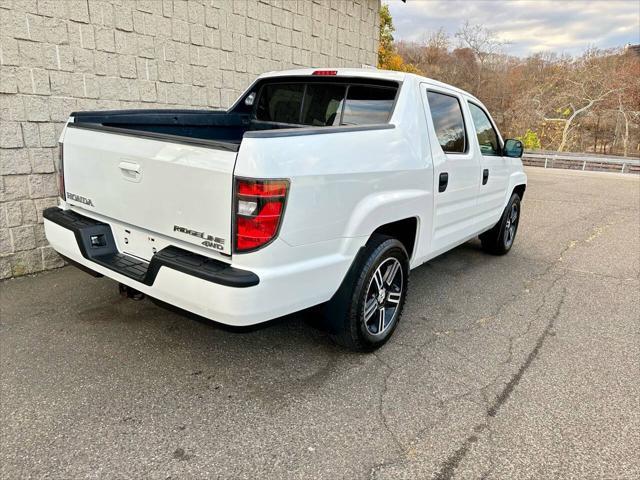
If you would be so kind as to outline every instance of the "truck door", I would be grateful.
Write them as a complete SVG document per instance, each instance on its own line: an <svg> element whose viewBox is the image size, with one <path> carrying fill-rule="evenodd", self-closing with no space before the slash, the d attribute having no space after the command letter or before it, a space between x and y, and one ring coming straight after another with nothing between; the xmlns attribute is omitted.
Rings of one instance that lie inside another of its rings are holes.
<svg viewBox="0 0 640 480"><path fill-rule="evenodd" d="M431 241L431 256L434 256L472 237L476 231L475 217L477 212L476 198L480 179L480 164L469 144L468 131L469 118L465 123L465 114L462 105L465 100L455 91L423 84L423 99L426 107L427 125L434 168L434 198L433 229Z"/></svg>
<svg viewBox="0 0 640 480"><path fill-rule="evenodd" d="M491 119L486 110L476 103L469 101L467 103L472 121L471 149L480 162L481 178L479 185L476 224L478 230L485 229L496 224L500 218L505 205L506 192L509 182L511 159L502 156L502 141Z"/></svg>

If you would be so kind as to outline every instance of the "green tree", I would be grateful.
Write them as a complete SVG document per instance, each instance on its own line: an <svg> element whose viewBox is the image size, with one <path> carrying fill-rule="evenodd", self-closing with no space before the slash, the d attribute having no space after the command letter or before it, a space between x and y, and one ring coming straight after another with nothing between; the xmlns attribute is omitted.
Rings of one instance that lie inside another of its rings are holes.
<svg viewBox="0 0 640 480"><path fill-rule="evenodd" d="M523 143L524 148L528 150L541 150L541 143L539 138L536 132L528 128L524 135L516 138Z"/></svg>
<svg viewBox="0 0 640 480"><path fill-rule="evenodd" d="M384 68L383 66L388 64L390 56L393 54L393 40L394 42L393 33L395 30L388 5L384 5L380 8L379 15L380 20L379 27L378 68Z"/></svg>

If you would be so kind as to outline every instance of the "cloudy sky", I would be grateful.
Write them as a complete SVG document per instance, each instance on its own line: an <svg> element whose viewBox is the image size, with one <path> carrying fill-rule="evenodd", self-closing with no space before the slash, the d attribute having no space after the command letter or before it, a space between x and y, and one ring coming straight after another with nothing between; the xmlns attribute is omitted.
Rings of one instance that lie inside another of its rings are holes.
<svg viewBox="0 0 640 480"><path fill-rule="evenodd" d="M509 54L523 56L540 51L553 51L559 53L580 54L588 45L603 48L622 46L628 43L640 43L640 0L484 0L407 0L406 4L398 0L383 0L390 8L396 30L394 35L397 40L422 41L425 36L441 27L452 36L465 20L483 25L495 31L502 40L510 42L503 50Z"/></svg>

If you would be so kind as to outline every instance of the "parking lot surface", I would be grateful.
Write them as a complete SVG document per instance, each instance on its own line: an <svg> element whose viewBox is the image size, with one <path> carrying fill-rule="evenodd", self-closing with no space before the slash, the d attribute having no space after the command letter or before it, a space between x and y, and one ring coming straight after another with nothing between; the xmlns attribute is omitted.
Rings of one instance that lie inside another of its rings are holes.
<svg viewBox="0 0 640 480"><path fill-rule="evenodd" d="M522 220L513 250L503 258L483 254L477 241L469 242L413 271L409 298L402 321L390 342L374 354L353 354L334 346L323 331L312 326L310 311L290 316L254 331L241 333L158 307L149 300L137 302L120 298L114 281L91 277L71 267L0 283L0 472L3 478L46 478L411 479L640 478L640 182L638 177L529 168Z"/></svg>

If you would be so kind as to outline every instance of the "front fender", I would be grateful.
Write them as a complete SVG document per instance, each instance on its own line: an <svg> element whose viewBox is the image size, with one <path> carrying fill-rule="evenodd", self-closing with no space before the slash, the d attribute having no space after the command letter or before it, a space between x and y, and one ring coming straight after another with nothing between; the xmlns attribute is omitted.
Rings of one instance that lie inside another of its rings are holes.
<svg viewBox="0 0 640 480"><path fill-rule="evenodd" d="M506 195L503 202L503 206L507 207L506 206L516 186L521 185L527 185L527 175L522 171L512 172L509 178L509 186L506 192Z"/></svg>

